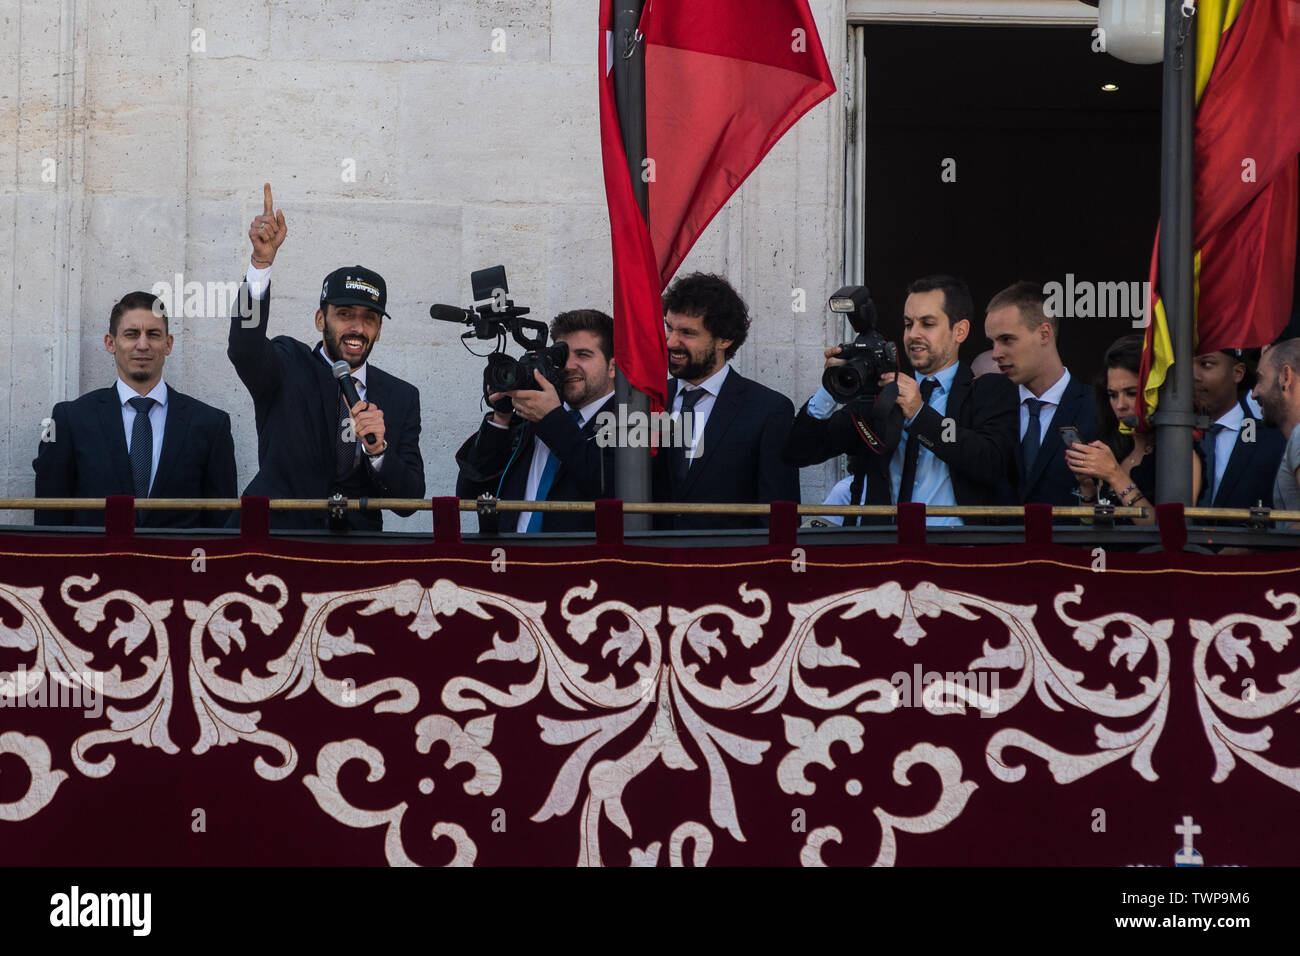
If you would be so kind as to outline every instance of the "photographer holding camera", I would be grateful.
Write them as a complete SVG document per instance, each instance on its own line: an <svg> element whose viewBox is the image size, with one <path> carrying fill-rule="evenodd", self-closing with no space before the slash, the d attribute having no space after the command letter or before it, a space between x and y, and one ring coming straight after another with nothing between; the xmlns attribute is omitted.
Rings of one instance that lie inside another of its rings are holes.
<svg viewBox="0 0 1300 956"><path fill-rule="evenodd" d="M488 493L507 501L583 501L614 497L614 446L599 448L596 439L596 418L602 411L614 409L613 319L597 310L576 310L558 314L549 327L552 338L567 347L567 357L555 376L563 393L563 403L555 385L540 371L548 362L530 370L536 386L489 393L486 397L492 408L477 431L456 454L460 470L455 490L463 500ZM594 517L591 513L525 512L503 516L500 531L537 532L594 531Z"/></svg>
<svg viewBox="0 0 1300 956"><path fill-rule="evenodd" d="M349 498L383 497L423 499L425 483L419 441L421 427L419 393L414 386L371 365L368 359L380 336L386 305L386 285L378 274L359 266L335 270L325 278L314 324L322 339L313 347L284 334L268 340L271 266L288 233L283 211L274 212L270 184L264 186L264 211L250 223L251 260L230 324L227 354L253 399L257 425L259 470L243 494L285 498L324 499L337 493ZM323 511L271 512L272 528L382 531L382 515L377 509L348 511L344 519L330 519Z"/></svg>
<svg viewBox="0 0 1300 956"><path fill-rule="evenodd" d="M885 505L915 501L931 506L995 504L1002 487L1015 483L1015 450L1018 434L1017 390L1008 378L987 374L975 380L969 366L958 361L959 346L969 335L974 306L965 282L950 276L934 275L910 283L904 309L904 347L915 375L898 374L894 348L874 331L875 311L865 290L840 290L832 304L855 292L857 342L828 350L823 386L798 413L784 449L786 460L800 467L823 462L837 454L862 455L865 487L854 503ZM960 525L962 519L930 517L927 525Z"/></svg>

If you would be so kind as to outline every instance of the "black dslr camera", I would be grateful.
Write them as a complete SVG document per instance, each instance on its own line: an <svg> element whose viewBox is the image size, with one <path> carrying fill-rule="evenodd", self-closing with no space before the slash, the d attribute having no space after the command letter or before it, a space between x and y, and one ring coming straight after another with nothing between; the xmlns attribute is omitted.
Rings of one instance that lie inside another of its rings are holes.
<svg viewBox="0 0 1300 956"><path fill-rule="evenodd" d="M545 322L522 318L531 311L526 307L518 307L507 297L508 289L504 265L471 272L474 306L469 309L437 304L430 307L430 318L470 325L472 329L461 335L462 339L497 340L496 348L487 356L488 362L483 375L484 398L492 393L516 390L540 390L533 373L537 369L560 393L568 352L567 343L556 343L547 347L548 328ZM526 352L517 359L505 354L507 332ZM497 411L510 411L510 399L505 397L492 404Z"/></svg>
<svg viewBox="0 0 1300 956"><path fill-rule="evenodd" d="M860 396L873 401L879 391L878 381L882 375L898 371L898 356L896 344L886 340L876 329L877 316L869 291L865 286L848 286L840 289L829 299L829 309L833 312L847 315L850 323L857 334L854 342L841 344L839 357L845 360L845 364L831 366L824 371L822 382L824 388L840 403L846 403Z"/></svg>

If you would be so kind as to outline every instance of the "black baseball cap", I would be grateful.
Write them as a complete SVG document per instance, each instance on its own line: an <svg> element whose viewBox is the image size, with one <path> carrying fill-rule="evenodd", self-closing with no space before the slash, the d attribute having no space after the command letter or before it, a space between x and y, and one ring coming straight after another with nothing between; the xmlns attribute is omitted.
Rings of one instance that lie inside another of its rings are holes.
<svg viewBox="0 0 1300 956"><path fill-rule="evenodd" d="M323 284L320 303L322 307L327 304L336 305L357 305L373 309L385 317L389 317L385 310L386 302L386 285L384 279L376 272L358 265L335 270L326 277Z"/></svg>

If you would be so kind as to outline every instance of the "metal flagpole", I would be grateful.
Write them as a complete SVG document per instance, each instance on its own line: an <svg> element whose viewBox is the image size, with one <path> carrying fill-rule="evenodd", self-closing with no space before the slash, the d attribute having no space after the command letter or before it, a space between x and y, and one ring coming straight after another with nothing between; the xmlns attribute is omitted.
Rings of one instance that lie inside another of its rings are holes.
<svg viewBox="0 0 1300 956"><path fill-rule="evenodd" d="M1195 114L1194 93L1196 66L1195 33L1195 5L1193 0L1167 0L1165 13L1162 118L1161 223L1158 257L1158 280L1172 341L1174 365L1159 391L1158 409L1155 415L1157 502L1180 502L1189 507L1192 503L1193 429L1197 423L1193 410L1194 309L1193 288L1193 138Z"/></svg>
<svg viewBox="0 0 1300 956"><path fill-rule="evenodd" d="M648 183L643 177L643 161L646 155L644 43L638 30L644 0L622 0L615 16L613 63L615 100L632 187L643 217L648 224ZM615 477L617 494L624 502L648 502L651 496L650 448L625 448L621 443L615 450ZM616 403L626 410L630 421L637 412L649 416L649 396L631 387L621 369L616 369ZM624 515L624 526L627 531L650 530L650 515Z"/></svg>

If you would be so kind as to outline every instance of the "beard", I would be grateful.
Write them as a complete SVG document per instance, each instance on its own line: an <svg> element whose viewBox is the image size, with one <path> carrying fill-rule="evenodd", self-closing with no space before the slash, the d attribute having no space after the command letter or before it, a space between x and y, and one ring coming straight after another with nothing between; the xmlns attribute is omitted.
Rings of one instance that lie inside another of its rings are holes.
<svg viewBox="0 0 1300 956"><path fill-rule="evenodd" d="M362 353L354 359L345 353L341 345L341 336L333 332L327 323L323 333L323 345L325 353L332 362L343 360L353 369L358 368L366 362L374 346L374 341L365 339L365 336L360 336L365 342Z"/></svg>
<svg viewBox="0 0 1300 956"><path fill-rule="evenodd" d="M1282 413L1285 400L1280 387L1275 385L1274 389L1262 394L1255 392L1255 399L1261 409L1262 419L1264 426L1272 428L1280 428L1282 423Z"/></svg>
<svg viewBox="0 0 1300 956"><path fill-rule="evenodd" d="M576 380L564 381L562 389L562 396L571 408L581 409L605 393L599 390L598 384L584 377Z"/></svg>
<svg viewBox="0 0 1300 956"><path fill-rule="evenodd" d="M711 356L705 359L686 351L686 359L674 370L670 364L669 371L670 375L679 380L693 381L705 379L715 370Z"/></svg>

